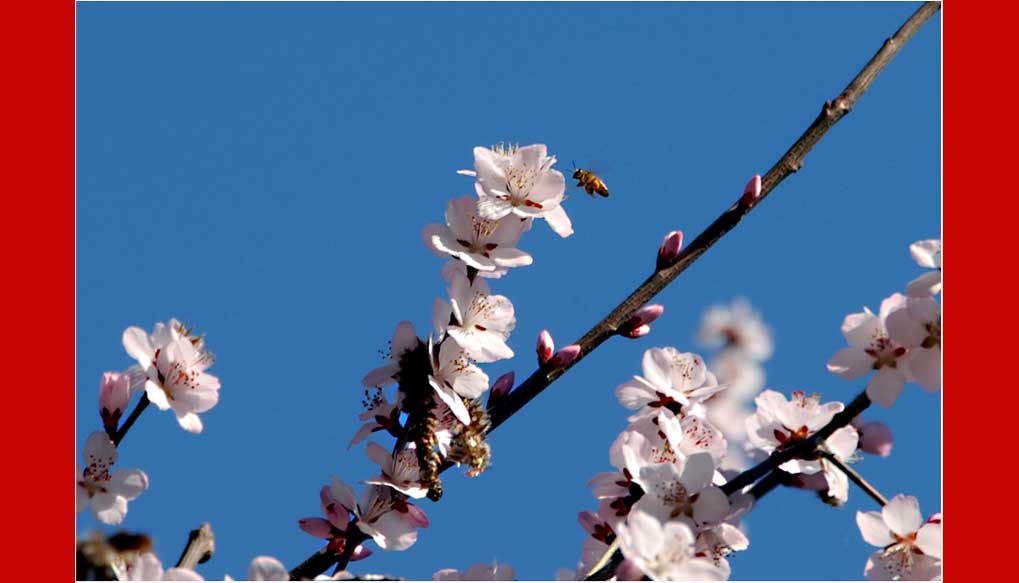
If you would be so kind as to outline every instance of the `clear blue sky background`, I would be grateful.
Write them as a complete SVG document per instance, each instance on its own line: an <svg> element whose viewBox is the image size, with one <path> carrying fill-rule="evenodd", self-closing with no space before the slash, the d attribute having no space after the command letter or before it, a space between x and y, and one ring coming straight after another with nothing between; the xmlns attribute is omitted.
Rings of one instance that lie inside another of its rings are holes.
<svg viewBox="0 0 1019 583"><path fill-rule="evenodd" d="M201 436L184 433L169 414L148 410L122 445L121 464L146 470L152 488L131 505L124 528L151 532L164 561L176 560L189 529L210 520L217 535L217 556L200 569L207 577L244 576L251 557L270 553L292 566L319 548L319 541L297 530L298 518L319 514L317 490L335 473L352 483L375 474L362 449L345 450L360 410L360 381L403 318L427 331L433 299L444 293L439 260L421 245L421 227L442 220L446 199L472 193L471 180L453 172L472 166L471 147L499 142L547 143L562 163L602 168L613 197L596 201L574 191L567 205L577 234L562 241L540 223L520 244L536 261L493 285L515 303L518 321L510 343L520 356L487 368L492 378L508 370L530 374L535 335L547 327L563 345L577 338L649 274L662 234L681 227L691 239L735 199L750 175L767 169L919 4L915 3L755 4L153 4L78 4L77 442L99 426L96 397L100 374L132 364L119 342L124 328L179 317L207 332L224 388ZM494 466L475 480L450 471L442 503L422 502L433 523L408 552L378 553L355 569L428 579L436 569L496 560L513 563L520 579L552 578L557 567L574 567L585 534L576 523L576 512L596 507L585 482L608 467L608 447L626 422L612 390L638 370L643 350L666 344L690 351L703 309L738 296L747 296L775 329L776 353L767 366L769 388L820 391L827 399L850 400L863 385L827 373L826 359L845 344L838 329L844 315L878 303L921 272L907 253L910 241L940 236L940 14L900 54L847 118L808 157L805 167L657 299L667 307L649 338L609 341L493 436ZM858 579L871 548L860 539L853 515L875 504L854 489L845 509L828 508L803 491L779 491L766 498L749 518L751 548L732 559L735 579ZM868 458L857 467L889 496L902 491L918 496L925 514L940 510L940 399L911 384L894 409L870 413L892 425L897 442L891 459ZM82 534L96 525L86 513L77 522Z"/></svg>

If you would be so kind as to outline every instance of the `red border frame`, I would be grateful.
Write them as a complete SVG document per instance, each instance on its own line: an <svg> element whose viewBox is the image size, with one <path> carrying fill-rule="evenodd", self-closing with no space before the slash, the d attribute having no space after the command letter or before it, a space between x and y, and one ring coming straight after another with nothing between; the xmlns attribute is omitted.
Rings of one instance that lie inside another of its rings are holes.
<svg viewBox="0 0 1019 583"><path fill-rule="evenodd" d="M9 574L21 578L73 575L75 526L67 517L72 516L74 501L70 475L75 449L74 425L75 321L74 75L75 3L67 0L5 4L0 46L4 58L2 98L7 142L3 159L4 202L2 240L6 292L3 327L18 356L6 361L6 392L16 397L6 416L10 432L24 444L11 440L4 446L7 480L7 536L17 549L8 553Z"/></svg>

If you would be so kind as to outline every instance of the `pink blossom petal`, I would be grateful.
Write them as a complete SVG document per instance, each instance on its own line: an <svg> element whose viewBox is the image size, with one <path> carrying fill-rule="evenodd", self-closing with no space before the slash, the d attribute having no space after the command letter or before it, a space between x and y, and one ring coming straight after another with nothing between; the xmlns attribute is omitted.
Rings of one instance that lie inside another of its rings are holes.
<svg viewBox="0 0 1019 583"><path fill-rule="evenodd" d="M331 537L332 531L332 524L326 519L318 517L307 517L299 520L299 526L301 530L317 538L327 539Z"/></svg>
<svg viewBox="0 0 1019 583"><path fill-rule="evenodd" d="M915 497L898 494L887 503L882 509L882 516L885 523L891 531L902 537L906 537L918 531L924 521L919 508L919 503Z"/></svg>
<svg viewBox="0 0 1019 583"><path fill-rule="evenodd" d="M857 524L864 540L870 544L879 547L885 547L895 542L894 538L881 513L875 512L857 512L856 517Z"/></svg>

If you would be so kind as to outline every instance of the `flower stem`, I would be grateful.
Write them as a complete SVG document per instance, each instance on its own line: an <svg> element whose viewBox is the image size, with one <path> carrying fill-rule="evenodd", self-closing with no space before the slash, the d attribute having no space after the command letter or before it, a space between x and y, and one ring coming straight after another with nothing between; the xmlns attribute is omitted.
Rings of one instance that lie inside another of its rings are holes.
<svg viewBox="0 0 1019 583"><path fill-rule="evenodd" d="M118 446L128 431L133 425L137 419L150 403L147 394L143 393L141 398L133 411L120 427L111 437L115 446Z"/></svg>
<svg viewBox="0 0 1019 583"><path fill-rule="evenodd" d="M868 482L853 468L847 465L836 456L830 452L823 451L819 454L826 460L834 465L843 472L859 487L882 506L886 505L888 501L879 491Z"/></svg>

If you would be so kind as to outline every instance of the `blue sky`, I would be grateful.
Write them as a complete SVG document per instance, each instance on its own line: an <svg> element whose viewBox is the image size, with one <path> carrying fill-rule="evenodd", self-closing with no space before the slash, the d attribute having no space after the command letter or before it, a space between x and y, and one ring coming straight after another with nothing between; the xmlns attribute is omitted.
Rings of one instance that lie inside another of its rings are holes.
<svg viewBox="0 0 1019 583"><path fill-rule="evenodd" d="M376 366L397 322L406 318L427 331L432 301L445 293L438 259L421 245L420 229L442 219L447 199L472 193L471 180L454 173L472 165L471 147L505 141L548 144L566 171L571 161L600 170L613 196L594 200L573 189L566 205L577 234L563 241L539 224L520 243L536 260L492 285L516 305L517 327L509 342L519 357L487 366L491 378L513 369L521 379L534 369L533 340L546 327L563 345L579 337L648 276L662 235L679 227L691 239L733 201L749 177L768 168L914 9L917 3L591 4L87 3L78 4L77 441L100 426L95 404L100 373L132 364L119 342L124 328L179 317L206 332L224 388L199 437L180 430L170 414L148 410L121 446L121 465L145 469L153 485L131 507L123 528L151 533L167 563L178 557L188 530L210 520L217 535L217 555L199 570L208 577L244 576L251 557L269 553L291 567L319 548L319 541L297 530L297 519L318 514L318 490L334 473L352 483L376 473L360 448L346 450L360 407L362 374ZM408 552L378 552L355 569L427 580L438 569L496 560L513 563L520 579L551 579L557 567L574 567L585 534L576 523L576 512L596 507L585 482L608 468L608 447L627 421L612 391L638 370L644 349L665 344L692 351L699 318L709 305L747 296L774 329L777 352L766 365L769 388L803 389L848 402L864 385L828 374L824 362L844 344L838 327L846 314L878 303L921 272L908 255L909 242L940 236L940 14L892 62L856 107L763 205L656 299L667 309L645 339L609 341L492 436L493 466L478 479L447 472L442 502L422 502L433 523ZM854 489L845 508L833 510L802 491L778 491L765 498L749 519L750 548L731 559L734 579L858 579L871 549L860 537L853 516L875 505ZM897 438L891 459L867 458L856 467L887 495L912 493L927 514L940 510L940 398L911 385L894 408L869 414L890 424ZM97 526L89 514L78 516L79 533Z"/></svg>

